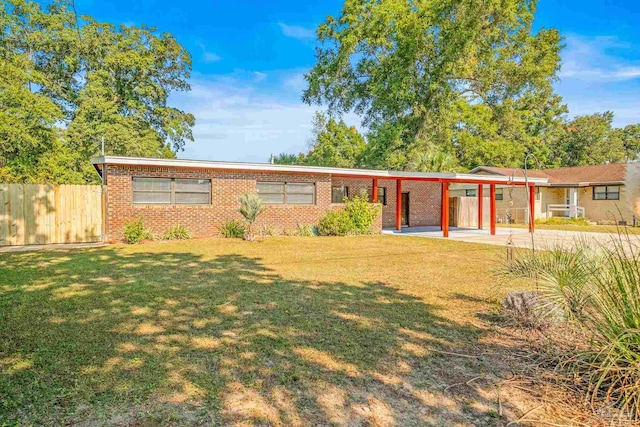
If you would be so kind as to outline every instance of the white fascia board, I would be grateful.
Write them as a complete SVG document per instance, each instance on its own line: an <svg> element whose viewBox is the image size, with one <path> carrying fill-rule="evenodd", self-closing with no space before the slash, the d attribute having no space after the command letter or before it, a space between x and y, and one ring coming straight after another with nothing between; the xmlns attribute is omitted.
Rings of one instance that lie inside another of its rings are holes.
<svg viewBox="0 0 640 427"><path fill-rule="evenodd" d="M511 178L506 176L491 176L470 174L448 173L416 172L340 168L326 167L256 163L227 162L196 160L168 159L129 157L109 156L101 156L91 160L94 165L110 164L114 165L191 168L269 172L328 174L356 177L373 177L383 179L395 179L399 178L412 179L456 179L465 180L470 182L481 181L510 182ZM531 178L528 180L531 184L548 182L542 178ZM526 182L524 178L516 177L512 181L521 183Z"/></svg>

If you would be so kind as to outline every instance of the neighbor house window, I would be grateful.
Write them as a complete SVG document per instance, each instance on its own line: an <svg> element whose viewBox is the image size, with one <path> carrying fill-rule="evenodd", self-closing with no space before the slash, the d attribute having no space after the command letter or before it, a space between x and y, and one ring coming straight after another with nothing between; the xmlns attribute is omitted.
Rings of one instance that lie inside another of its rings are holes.
<svg viewBox="0 0 640 427"><path fill-rule="evenodd" d="M384 187L378 187L378 203L382 203L380 204L385 205L387 204L386 195L386 188ZM369 189L371 190L368 190L369 194L369 201L373 203L373 189Z"/></svg>
<svg viewBox="0 0 640 427"><path fill-rule="evenodd" d="M496 194L495 199L498 200L503 200L504 195L503 194L503 188L496 188Z"/></svg>
<svg viewBox="0 0 640 427"><path fill-rule="evenodd" d="M315 204L315 183L297 183L275 182L257 182L258 194L265 204Z"/></svg>
<svg viewBox="0 0 640 427"><path fill-rule="evenodd" d="M619 200L620 188L619 186L594 186L593 189L593 200Z"/></svg>
<svg viewBox="0 0 640 427"><path fill-rule="evenodd" d="M465 191L465 195L468 197L475 197L477 194L477 190L475 189L466 189Z"/></svg>
<svg viewBox="0 0 640 427"><path fill-rule="evenodd" d="M349 198L349 187L347 186L336 186L332 187L332 203L343 203L345 198Z"/></svg>
<svg viewBox="0 0 640 427"><path fill-rule="evenodd" d="M138 177L133 177L133 204L145 204L208 205L211 203L211 180L203 179L185 179Z"/></svg>

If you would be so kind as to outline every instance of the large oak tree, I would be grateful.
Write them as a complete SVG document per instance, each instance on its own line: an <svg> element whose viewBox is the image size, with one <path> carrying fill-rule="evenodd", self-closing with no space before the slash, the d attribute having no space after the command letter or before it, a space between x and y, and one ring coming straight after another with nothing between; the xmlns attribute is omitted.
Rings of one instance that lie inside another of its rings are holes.
<svg viewBox="0 0 640 427"><path fill-rule="evenodd" d="M193 116L167 104L170 92L189 90L188 80L191 69L190 55L170 33L159 33L153 28L100 23L88 16L77 17L72 3L65 0L55 0L47 7L25 0L4 0L0 8L0 112L0 176L4 180L22 181L81 182L94 178L88 160L99 153L103 137L106 154L140 156L174 156L192 137Z"/></svg>
<svg viewBox="0 0 640 427"><path fill-rule="evenodd" d="M544 29L534 32L532 28L536 0L346 0L341 14L329 18L316 31L321 45L317 51L317 63L306 76L308 87L302 98L308 103L325 105L330 113L338 115L350 111L359 113L370 130L367 160L370 166L393 168L410 168L419 154L436 149L455 156L462 166L471 167L484 163L507 166L520 166L526 152L532 152L546 164L562 115L567 111L551 88L559 68L561 37L555 29Z"/></svg>

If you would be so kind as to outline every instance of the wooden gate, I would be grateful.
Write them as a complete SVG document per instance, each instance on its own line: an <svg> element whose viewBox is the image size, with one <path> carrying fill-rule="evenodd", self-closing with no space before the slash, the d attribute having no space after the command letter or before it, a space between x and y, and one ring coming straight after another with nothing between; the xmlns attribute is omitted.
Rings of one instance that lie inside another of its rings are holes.
<svg viewBox="0 0 640 427"><path fill-rule="evenodd" d="M478 226L478 198L476 197L459 196L450 198L450 226L462 228L474 228ZM489 197L483 197L483 226L489 226L490 220L490 201Z"/></svg>
<svg viewBox="0 0 640 427"><path fill-rule="evenodd" d="M85 242L101 242L102 228L102 198L100 185L4 184L0 184L0 245L20 245Z"/></svg>

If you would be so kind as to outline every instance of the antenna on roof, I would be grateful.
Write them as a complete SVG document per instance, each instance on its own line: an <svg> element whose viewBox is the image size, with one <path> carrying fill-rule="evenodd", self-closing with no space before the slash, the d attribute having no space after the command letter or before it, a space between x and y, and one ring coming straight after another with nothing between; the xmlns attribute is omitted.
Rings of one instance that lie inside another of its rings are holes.
<svg viewBox="0 0 640 427"><path fill-rule="evenodd" d="M101 142L101 155L103 156L105 155L104 144L104 135L102 135Z"/></svg>

